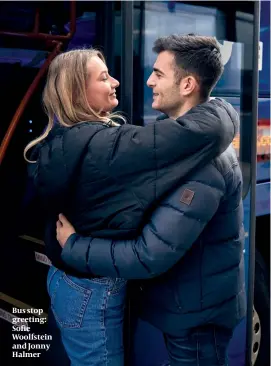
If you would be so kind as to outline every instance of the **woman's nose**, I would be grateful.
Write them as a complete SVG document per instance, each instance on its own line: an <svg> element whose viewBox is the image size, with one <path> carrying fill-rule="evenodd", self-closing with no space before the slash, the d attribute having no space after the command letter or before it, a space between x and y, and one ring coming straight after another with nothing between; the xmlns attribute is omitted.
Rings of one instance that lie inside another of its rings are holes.
<svg viewBox="0 0 271 366"><path fill-rule="evenodd" d="M113 78L112 79L112 83L111 83L113 88L114 88L118 87L120 83L119 82L119 81Z"/></svg>

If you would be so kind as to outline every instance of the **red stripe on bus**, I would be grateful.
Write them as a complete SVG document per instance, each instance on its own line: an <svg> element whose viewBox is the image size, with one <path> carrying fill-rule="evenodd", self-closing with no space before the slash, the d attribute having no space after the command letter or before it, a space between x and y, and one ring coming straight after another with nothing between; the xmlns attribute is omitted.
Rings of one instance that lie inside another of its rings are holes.
<svg viewBox="0 0 271 366"><path fill-rule="evenodd" d="M266 119L268 118L264 119L259 119L258 122L258 126L270 126L270 119Z"/></svg>

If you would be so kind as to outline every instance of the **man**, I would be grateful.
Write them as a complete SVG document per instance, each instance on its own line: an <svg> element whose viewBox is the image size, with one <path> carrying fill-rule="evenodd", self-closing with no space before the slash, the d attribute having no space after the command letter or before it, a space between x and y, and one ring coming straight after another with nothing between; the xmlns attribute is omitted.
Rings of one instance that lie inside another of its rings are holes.
<svg viewBox="0 0 271 366"><path fill-rule="evenodd" d="M242 180L240 168L233 148L229 147L226 151L193 174L177 189L160 203L136 240L114 240L85 237L80 237L64 216L60 215L57 224L57 237L63 249L62 258L69 266L83 273L91 273L99 276L118 277L129 279L153 279L144 283L142 290L142 317L164 332L171 366L194 365L205 366L226 365L226 350L234 328L245 315L245 292L243 250L243 236ZM153 90L153 100L152 107L175 119L185 114L192 108L208 99L212 90L223 71L219 46L214 38L189 35L187 36L171 36L160 38L155 42L154 50L158 55L151 75L147 83Z"/></svg>

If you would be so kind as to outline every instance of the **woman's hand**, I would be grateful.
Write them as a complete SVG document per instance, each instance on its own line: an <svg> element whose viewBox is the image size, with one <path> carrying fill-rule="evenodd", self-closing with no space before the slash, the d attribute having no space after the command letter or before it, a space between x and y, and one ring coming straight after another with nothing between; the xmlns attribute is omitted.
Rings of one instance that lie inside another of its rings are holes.
<svg viewBox="0 0 271 366"><path fill-rule="evenodd" d="M76 232L73 226L72 225L63 214L59 214L59 219L56 224L56 229L57 239L62 248L64 247L66 242L70 236Z"/></svg>

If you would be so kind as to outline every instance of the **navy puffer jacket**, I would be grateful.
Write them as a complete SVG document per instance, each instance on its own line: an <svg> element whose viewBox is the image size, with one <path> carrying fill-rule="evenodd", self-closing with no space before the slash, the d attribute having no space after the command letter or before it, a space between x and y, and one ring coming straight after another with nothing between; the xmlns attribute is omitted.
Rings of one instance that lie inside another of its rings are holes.
<svg viewBox="0 0 271 366"><path fill-rule="evenodd" d="M63 212L73 224L80 234L97 237L120 238L133 238L142 227L145 219L155 203L159 199L170 190L179 185L190 174L223 152L230 144L238 128L238 115L231 105L221 99L216 99L197 106L175 121L168 119L142 127L131 125L110 128L100 123L83 123L70 128L56 126L45 140L35 148L31 157L37 163L28 165L38 193L48 213L49 222L45 239L47 254L52 263L59 268L69 271L61 259L61 249L55 237L55 224L58 213Z"/></svg>
<svg viewBox="0 0 271 366"><path fill-rule="evenodd" d="M233 329L245 315L246 311L243 249L244 240L242 194L242 178L240 168L234 151L231 147L219 157L193 174L177 189L159 204L138 238L133 240L114 240L86 237L82 237L77 234L72 234L63 248L62 257L67 264L87 276L91 274L113 277L122 277L128 279L152 279L141 283L141 291L142 317L163 331L178 336L186 334L187 330L208 323Z"/></svg>

